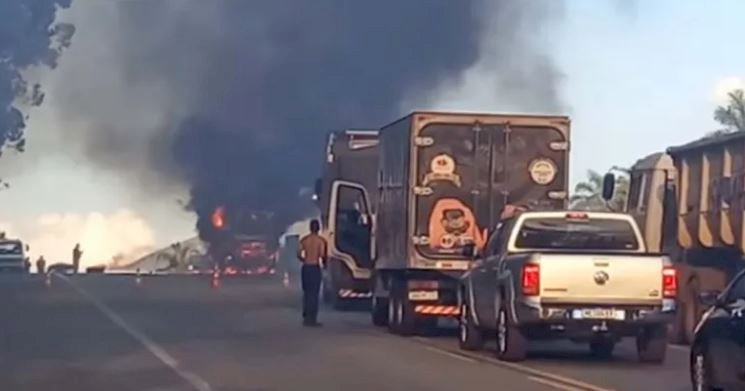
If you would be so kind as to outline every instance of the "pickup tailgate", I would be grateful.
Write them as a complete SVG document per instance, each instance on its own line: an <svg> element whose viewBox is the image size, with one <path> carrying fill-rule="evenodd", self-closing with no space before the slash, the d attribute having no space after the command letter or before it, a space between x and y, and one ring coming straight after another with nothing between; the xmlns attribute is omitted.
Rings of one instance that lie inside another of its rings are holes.
<svg viewBox="0 0 745 391"><path fill-rule="evenodd" d="M555 302L604 304L638 304L655 302L662 299L662 273L664 262L662 257L650 255L603 255L581 254L553 254L541 256L539 261L540 273L540 300Z"/></svg>

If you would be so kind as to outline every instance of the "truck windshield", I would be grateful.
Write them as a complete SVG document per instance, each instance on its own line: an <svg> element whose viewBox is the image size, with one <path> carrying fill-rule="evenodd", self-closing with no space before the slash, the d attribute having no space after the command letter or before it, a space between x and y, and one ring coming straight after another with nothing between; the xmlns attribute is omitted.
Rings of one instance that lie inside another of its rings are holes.
<svg viewBox="0 0 745 391"><path fill-rule="evenodd" d="M0 242L0 254L21 254L21 252L22 246L20 242Z"/></svg>
<svg viewBox="0 0 745 391"><path fill-rule="evenodd" d="M640 249L634 229L628 221L615 219L581 219L577 220L561 218L528 218L523 223L519 230L515 243L516 248L524 250L571 250L594 251L634 251Z"/></svg>

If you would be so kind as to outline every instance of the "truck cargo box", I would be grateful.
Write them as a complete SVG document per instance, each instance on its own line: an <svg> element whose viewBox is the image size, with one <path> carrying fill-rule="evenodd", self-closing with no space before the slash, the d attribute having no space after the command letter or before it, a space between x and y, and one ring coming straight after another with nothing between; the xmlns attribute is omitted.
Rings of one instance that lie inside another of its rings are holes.
<svg viewBox="0 0 745 391"><path fill-rule="evenodd" d="M524 205L532 209L558 209L566 207L567 201L569 118L561 116L416 112L380 129L379 195L376 230L376 269L399 270L403 269L466 270L470 259L463 254L463 247L470 243L482 248L490 232L498 224L500 212L506 204Z"/></svg>
<svg viewBox="0 0 745 391"><path fill-rule="evenodd" d="M668 153L672 156L679 178L677 182L678 200L678 244L685 249L706 248L730 248L745 252L745 240L743 236L743 214L745 210L745 133L738 132L705 138L682 146L669 148Z"/></svg>

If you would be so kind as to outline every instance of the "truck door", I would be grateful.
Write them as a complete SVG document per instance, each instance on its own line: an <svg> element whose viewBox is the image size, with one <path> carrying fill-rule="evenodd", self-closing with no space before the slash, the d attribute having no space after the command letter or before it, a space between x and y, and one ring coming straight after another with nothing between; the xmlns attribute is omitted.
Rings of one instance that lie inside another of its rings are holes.
<svg viewBox="0 0 745 391"><path fill-rule="evenodd" d="M354 275L362 270L368 270L372 268L371 252L372 228L372 219L370 211L369 199L366 189L361 185L353 182L341 181L334 181L332 189L329 212L329 225L328 229L329 241L329 256L336 258L346 263Z"/></svg>
<svg viewBox="0 0 745 391"><path fill-rule="evenodd" d="M489 211L489 182L490 158L492 154L488 148L492 138L477 124L441 124L435 123L426 126L420 130L417 138L418 156L416 199L416 222L415 233L418 251L424 256L433 259L469 259L462 255L464 247L473 243L477 248L482 249L485 243Z"/></svg>

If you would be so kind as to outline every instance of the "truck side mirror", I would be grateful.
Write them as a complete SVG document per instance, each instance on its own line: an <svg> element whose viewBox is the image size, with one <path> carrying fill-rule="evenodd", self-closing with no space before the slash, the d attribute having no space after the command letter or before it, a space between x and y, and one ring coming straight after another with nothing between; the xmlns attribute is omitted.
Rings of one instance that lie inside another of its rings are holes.
<svg viewBox="0 0 745 391"><path fill-rule="evenodd" d="M721 301L720 296L720 292L715 290L713 291L705 291L700 293L698 298L701 303L708 307L719 305Z"/></svg>
<svg viewBox="0 0 745 391"><path fill-rule="evenodd" d="M365 226L369 226L371 222L370 216L367 214L361 214L360 217L360 221L361 225Z"/></svg>
<svg viewBox="0 0 745 391"><path fill-rule="evenodd" d="M315 180L314 184L314 188L313 199L317 201L320 197L321 192L322 188L322 180L319 178Z"/></svg>
<svg viewBox="0 0 745 391"><path fill-rule="evenodd" d="M602 194L602 198L607 201L611 200L615 191L615 187L616 179L614 173L606 173L603 179Z"/></svg>

